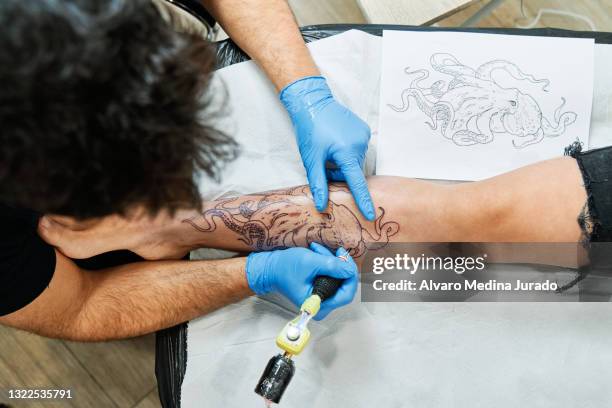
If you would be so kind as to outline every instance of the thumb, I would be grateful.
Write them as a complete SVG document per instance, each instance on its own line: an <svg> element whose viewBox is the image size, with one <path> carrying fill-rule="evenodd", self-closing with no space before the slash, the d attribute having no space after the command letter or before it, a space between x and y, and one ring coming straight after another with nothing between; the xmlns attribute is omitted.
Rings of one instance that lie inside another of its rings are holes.
<svg viewBox="0 0 612 408"><path fill-rule="evenodd" d="M314 270L316 276L322 275L344 280L358 275L357 267L355 263L351 261L346 261L333 255L317 255L316 266ZM346 257L351 258L347 253Z"/></svg>
<svg viewBox="0 0 612 408"><path fill-rule="evenodd" d="M309 247L313 251L321 255L326 255L333 256L333 254L329 249L322 245L316 242L312 242Z"/></svg>

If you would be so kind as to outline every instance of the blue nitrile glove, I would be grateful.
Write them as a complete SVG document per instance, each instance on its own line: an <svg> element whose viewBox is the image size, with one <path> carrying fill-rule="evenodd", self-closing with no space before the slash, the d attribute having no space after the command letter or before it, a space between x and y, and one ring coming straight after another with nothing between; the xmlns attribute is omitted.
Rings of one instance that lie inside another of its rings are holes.
<svg viewBox="0 0 612 408"><path fill-rule="evenodd" d="M346 250L342 248L337 249L336 256L326 248L319 244L311 243L310 249L302 248L295 248L265 252L253 253L247 258L246 273L249 286L256 294L261 295L274 291L278 292L286 297L294 304L299 307L312 292L313 282L317 276L323 275L345 280L334 296L324 301L315 319L320 320L326 317L330 312L339 307L349 304L353 299L356 292L359 278L357 266ZM338 256L346 256L348 261L341 260Z"/></svg>
<svg viewBox="0 0 612 408"><path fill-rule="evenodd" d="M298 145L316 207L320 212L326 208L328 200L328 192L327 177L335 181L345 181L350 189L359 209L366 219L374 221L375 211L362 168L364 162L370 136L370 130L367 124L348 109L335 100L325 79L319 76L303 78L288 85L280 92L280 99L288 111L296 132ZM333 163L339 168L331 170L325 168L326 160Z"/></svg>

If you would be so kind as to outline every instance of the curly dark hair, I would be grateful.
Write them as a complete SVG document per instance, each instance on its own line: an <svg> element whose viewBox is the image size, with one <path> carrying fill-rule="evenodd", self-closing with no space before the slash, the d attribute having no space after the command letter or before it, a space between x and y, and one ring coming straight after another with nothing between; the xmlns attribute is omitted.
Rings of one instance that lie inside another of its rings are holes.
<svg viewBox="0 0 612 408"><path fill-rule="evenodd" d="M0 5L0 80L0 202L41 212L73 216L82 219L124 212L133 205L142 205L152 212L198 206L201 200L192 174L199 169L217 179L222 165L237 155L237 146L232 139L210 126L212 98L207 86L215 63L212 47L203 39L176 32L166 23L150 0L1 0Z"/></svg>

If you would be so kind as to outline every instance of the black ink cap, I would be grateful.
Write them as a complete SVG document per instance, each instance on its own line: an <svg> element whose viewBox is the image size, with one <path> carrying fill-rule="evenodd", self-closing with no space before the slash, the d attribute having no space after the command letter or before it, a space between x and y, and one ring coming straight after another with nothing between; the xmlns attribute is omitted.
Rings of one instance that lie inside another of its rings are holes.
<svg viewBox="0 0 612 408"><path fill-rule="evenodd" d="M279 403L295 372L295 364L290 358L280 354L279 354L270 359L254 391L259 395L266 399L275 403Z"/></svg>

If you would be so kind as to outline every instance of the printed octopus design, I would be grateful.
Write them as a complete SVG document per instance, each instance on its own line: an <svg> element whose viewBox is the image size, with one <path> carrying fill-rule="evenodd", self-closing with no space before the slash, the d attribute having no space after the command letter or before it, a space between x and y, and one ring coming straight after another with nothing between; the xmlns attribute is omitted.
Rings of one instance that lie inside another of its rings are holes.
<svg viewBox="0 0 612 408"><path fill-rule="evenodd" d="M409 108L409 101L412 96L416 102L417 107L431 119L427 124L434 130L440 126L441 135L461 146L489 143L494 140L495 134L509 134L513 136L513 147L521 148L541 142L546 137L555 137L563 134L568 126L576 121L577 114L569 111L559 114L566 101L563 97L561 104L554 112L554 124L544 117L539 105L533 97L522 92L517 88L502 88L492 77L492 73L499 70L504 71L515 79L544 84L542 90L546 91L549 84L548 79L537 79L531 75L523 73L514 63L502 60L489 61L474 69L460 63L453 55L446 53L436 53L431 56L430 63L434 70L454 77L449 81L437 80L429 88L418 85L429 76L429 71L424 69L413 71L404 70L408 74L420 74L401 95L402 106L387 105L397 112L406 112Z"/></svg>
<svg viewBox="0 0 612 408"><path fill-rule="evenodd" d="M211 232L217 229L217 220L221 221L228 228L239 235L240 241L257 250L272 250L298 246L305 247L312 242L317 242L333 249L344 246L353 257L359 257L368 249L379 249L388 244L389 238L399 232L399 225L395 222L383 222L384 209L379 206L380 214L374 222L375 234L373 235L363 227L357 217L347 206L329 201L328 208L319 214L314 207L303 210L303 197L309 195L307 187L298 187L290 190L282 190L250 195L251 199L238 204L235 198L228 198L217 203L214 208L205 210L201 216L193 217L185 221L201 232ZM330 185L330 190L344 190Z"/></svg>

